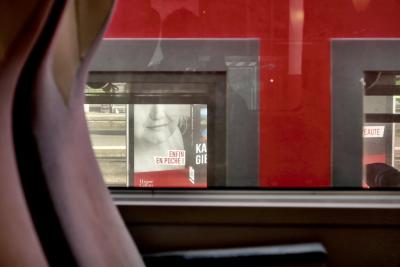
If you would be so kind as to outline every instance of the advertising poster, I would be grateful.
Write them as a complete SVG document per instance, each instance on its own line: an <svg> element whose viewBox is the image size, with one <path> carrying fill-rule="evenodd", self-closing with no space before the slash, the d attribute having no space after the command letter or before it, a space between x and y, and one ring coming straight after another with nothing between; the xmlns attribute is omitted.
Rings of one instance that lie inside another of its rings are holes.
<svg viewBox="0 0 400 267"><path fill-rule="evenodd" d="M134 150L133 157L133 186L138 187L207 187L207 104L134 104L133 111L133 146L129 146Z"/></svg>

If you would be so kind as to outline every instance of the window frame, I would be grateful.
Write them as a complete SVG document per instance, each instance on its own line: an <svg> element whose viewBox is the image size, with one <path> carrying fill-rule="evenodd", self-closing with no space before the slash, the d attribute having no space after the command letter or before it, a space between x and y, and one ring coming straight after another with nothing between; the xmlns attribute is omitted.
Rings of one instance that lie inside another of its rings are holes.
<svg viewBox="0 0 400 267"><path fill-rule="evenodd" d="M185 207L236 207L259 208L293 208L352 209L384 209L382 210L400 209L400 195L398 191L390 190L297 190L273 190L269 189L239 190L231 189L217 190L213 189L201 190L154 189L146 190L134 189L136 190L109 188L115 204L118 206L162 206Z"/></svg>
<svg viewBox="0 0 400 267"><path fill-rule="evenodd" d="M363 108L364 88L361 80L364 76L364 71L378 70L393 71L400 70L400 62L396 56L400 43L400 38L333 38L331 41L331 61L332 67L331 72L332 92L331 99L332 128L331 133L332 169L332 187L361 187L363 176L363 144L362 131L364 123L364 112Z"/></svg>

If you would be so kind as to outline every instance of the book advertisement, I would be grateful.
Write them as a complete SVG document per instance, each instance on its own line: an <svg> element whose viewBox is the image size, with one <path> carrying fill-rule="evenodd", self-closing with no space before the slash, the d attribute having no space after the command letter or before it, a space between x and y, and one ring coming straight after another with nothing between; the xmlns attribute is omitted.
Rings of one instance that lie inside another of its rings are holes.
<svg viewBox="0 0 400 267"><path fill-rule="evenodd" d="M133 186L138 187L198 187L202 188L207 187L207 104L133 104L133 136L130 140L133 158L131 161L130 172L133 176Z"/></svg>

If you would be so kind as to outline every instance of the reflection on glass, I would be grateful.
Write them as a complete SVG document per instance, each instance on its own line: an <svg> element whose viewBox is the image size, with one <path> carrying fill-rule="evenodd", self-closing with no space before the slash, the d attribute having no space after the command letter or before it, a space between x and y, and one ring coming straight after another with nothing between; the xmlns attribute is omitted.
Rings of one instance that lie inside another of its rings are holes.
<svg viewBox="0 0 400 267"><path fill-rule="evenodd" d="M153 104L143 104L141 105L134 105L134 154L135 164L134 168L135 172L153 171L157 171L179 169L185 166L185 162L177 158L177 162L158 160L168 156L169 151L180 151L184 154L184 147L182 133L178 126L179 120L187 121L190 114L190 105L175 105Z"/></svg>

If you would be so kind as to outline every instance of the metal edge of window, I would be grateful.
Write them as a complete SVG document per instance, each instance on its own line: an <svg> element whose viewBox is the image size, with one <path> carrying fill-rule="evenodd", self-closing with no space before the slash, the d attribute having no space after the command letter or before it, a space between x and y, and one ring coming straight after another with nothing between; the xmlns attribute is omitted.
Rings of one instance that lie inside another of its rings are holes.
<svg viewBox="0 0 400 267"><path fill-rule="evenodd" d="M400 194L396 191L343 191L335 190L327 191L305 190L295 190L291 191L285 190L268 191L258 190L185 190L120 190L116 191L111 189L112 197L116 206L166 206L201 207L221 207L288 208L308 208L349 209L400 209Z"/></svg>

